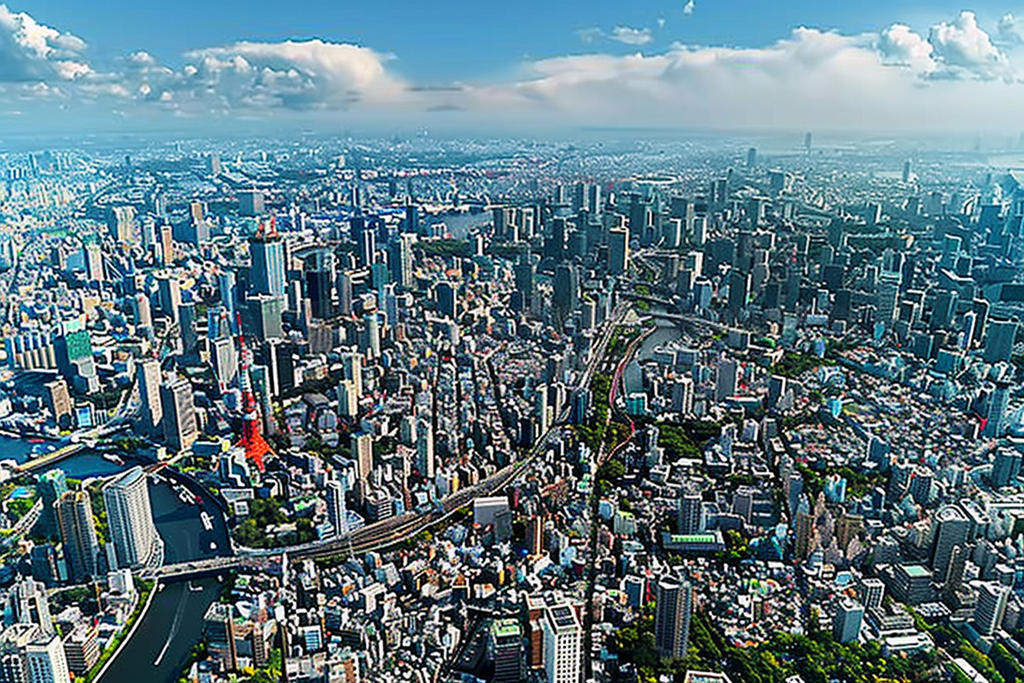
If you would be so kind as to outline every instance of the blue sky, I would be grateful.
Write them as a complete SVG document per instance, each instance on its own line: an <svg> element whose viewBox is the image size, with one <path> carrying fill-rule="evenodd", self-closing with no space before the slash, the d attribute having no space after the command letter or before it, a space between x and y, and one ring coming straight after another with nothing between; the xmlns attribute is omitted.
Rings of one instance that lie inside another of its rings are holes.
<svg viewBox="0 0 1024 683"><path fill-rule="evenodd" d="M941 2L798 0L699 0L690 15L684 14L685 1L633 0L629 2L602 0L520 0L506 3L475 0L379 0L375 2L302 1L282 4L279 0L176 0L172 2L140 2L136 0L96 0L78 3L61 0L9 0L11 10L29 13L42 23L68 30L85 39L96 53L114 55L143 49L164 60L173 62L184 51L242 40L263 41L314 38L365 45L397 56L396 68L407 76L430 83L481 77L510 68L524 58L539 58L578 53L595 46L583 43L578 32L594 27L610 32L618 25L651 30L653 41L643 47L648 50L673 43L759 47L784 37L795 27L804 26L854 33L876 31L893 22L929 24L952 16L961 9L973 8L982 13L980 6ZM621 54L637 48L604 40L597 47ZM987 12L992 20L1013 9L1010 3ZM658 29L658 19L665 20L664 28ZM1024 0L1018 11L1024 15Z"/></svg>
<svg viewBox="0 0 1024 683"><path fill-rule="evenodd" d="M126 121L247 117L299 123L372 121L408 125L489 121L499 125L557 124L690 126L974 129L1019 127L1013 112L1024 110L1024 20L1024 0L993 1L971 7L943 2L726 0L635 1L523 0L516 2L378 0L370 3L213 0L131 1L0 0L0 121L120 118Z"/></svg>

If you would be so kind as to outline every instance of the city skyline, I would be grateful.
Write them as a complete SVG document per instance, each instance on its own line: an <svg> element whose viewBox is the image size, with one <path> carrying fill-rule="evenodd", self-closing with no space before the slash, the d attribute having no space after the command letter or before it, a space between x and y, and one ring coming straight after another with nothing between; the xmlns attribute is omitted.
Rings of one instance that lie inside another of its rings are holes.
<svg viewBox="0 0 1024 683"><path fill-rule="evenodd" d="M506 8L477 8L459 1L425 9L405 2L370 8L330 8L312 4L282 10L263 3L247 10L232 2L203 9L190 4L132 10L112 0L88 11L45 1L0 5L0 120L9 132L140 130L270 125L295 130L370 127L380 130L562 129L586 126L790 130L1018 132L1013 112L1024 103L1024 29L1012 6L989 3L974 10L912 3L860 3L856 9L789 2L769 10L742 0L694 3L646 2L631 6L567 4L554 8L528 3Z"/></svg>

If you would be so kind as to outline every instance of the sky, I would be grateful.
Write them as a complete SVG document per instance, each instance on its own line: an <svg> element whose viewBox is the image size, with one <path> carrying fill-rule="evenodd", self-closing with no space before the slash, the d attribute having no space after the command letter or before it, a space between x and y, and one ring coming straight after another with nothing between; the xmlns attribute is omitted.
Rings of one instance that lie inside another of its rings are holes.
<svg viewBox="0 0 1024 683"><path fill-rule="evenodd" d="M237 0L142 2L135 0L0 0L0 126L18 130L225 124L242 121L311 128L360 126L509 128L606 126L621 127L886 131L1019 132L1024 104L1024 0L990 0L975 6L916 0L840 2L829 0L632 0L521 0L511 3L452 0L303 1Z"/></svg>

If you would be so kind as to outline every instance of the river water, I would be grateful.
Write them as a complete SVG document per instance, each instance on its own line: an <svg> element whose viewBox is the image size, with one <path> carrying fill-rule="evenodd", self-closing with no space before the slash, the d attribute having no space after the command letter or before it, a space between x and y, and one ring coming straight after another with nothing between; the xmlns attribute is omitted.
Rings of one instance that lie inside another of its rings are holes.
<svg viewBox="0 0 1024 683"><path fill-rule="evenodd" d="M216 578L166 584L153 599L150 609L129 641L102 678L103 683L142 681L146 683L175 683L191 649L201 636L203 615L210 604L218 598L221 584ZM212 532L205 531L200 518L201 506L183 504L167 482L157 483L150 480L150 495L155 524L165 544L165 562L170 564L228 554L230 546L226 524L208 495L204 496L203 507L212 513L214 528ZM131 461L122 466L104 459L99 453L86 450L53 465L50 469L61 468L69 478L80 479L110 476L132 465ZM33 444L23 439L0 437L0 459L12 459L20 463L64 445L54 442Z"/></svg>
<svg viewBox="0 0 1024 683"><path fill-rule="evenodd" d="M175 683L192 647L199 641L202 633L202 618L210 604L218 598L221 584L216 577L199 580L166 584L158 593L149 610L136 631L102 678L103 683L142 681L149 683ZM221 515L213 513L214 529L211 533L204 530L199 516L200 506L183 505L167 484L151 484L150 489L154 519L165 544L165 562L170 564L226 554L229 547L228 531ZM204 496L204 507L212 513L214 508L208 497ZM211 549L211 542L216 544L216 549Z"/></svg>

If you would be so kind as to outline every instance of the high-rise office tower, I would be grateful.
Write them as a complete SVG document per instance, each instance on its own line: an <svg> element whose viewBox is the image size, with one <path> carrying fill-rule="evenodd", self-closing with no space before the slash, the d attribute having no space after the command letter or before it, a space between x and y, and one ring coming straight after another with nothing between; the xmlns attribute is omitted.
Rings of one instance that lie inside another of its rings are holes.
<svg viewBox="0 0 1024 683"><path fill-rule="evenodd" d="M985 337L984 360L988 363L1009 362L1012 354L1014 342L1020 324L1013 320L994 320L989 323Z"/></svg>
<svg viewBox="0 0 1024 683"><path fill-rule="evenodd" d="M183 377L164 384L161 388L161 402L163 411L164 437L170 447L179 452L188 449L194 443L198 436L198 431L191 383Z"/></svg>
<svg viewBox="0 0 1024 683"><path fill-rule="evenodd" d="M62 495L68 491L67 481L64 470L54 469L46 472L40 476L37 485L37 491L43 507L35 527L42 536L49 538L57 538L59 533L56 516L55 505Z"/></svg>
<svg viewBox="0 0 1024 683"><path fill-rule="evenodd" d="M488 640L488 653L494 669L492 683L518 683L523 680L522 631L517 619L497 619L492 622Z"/></svg>
<svg viewBox="0 0 1024 683"><path fill-rule="evenodd" d="M419 473L429 481L433 480L435 473L435 455L433 429L430 419L421 419L417 421L416 430L416 443L417 455L416 466Z"/></svg>
<svg viewBox="0 0 1024 683"><path fill-rule="evenodd" d="M57 503L56 510L65 559L72 579L77 582L85 581L98 575L97 559L100 550L93 517L90 497L87 491L81 490L63 494Z"/></svg>
<svg viewBox="0 0 1024 683"><path fill-rule="evenodd" d="M50 613L45 585L38 581L31 579L24 579L15 584L8 594L8 608L11 618L15 623L36 625L45 636L55 635L56 630Z"/></svg>
<svg viewBox="0 0 1024 683"><path fill-rule="evenodd" d="M673 574L667 574L660 579L656 588L655 643L658 652L662 659L683 659L687 651L692 605L692 587L689 582Z"/></svg>
<svg viewBox="0 0 1024 683"><path fill-rule="evenodd" d="M162 559L163 543L155 527L151 507L146 474L141 467L136 466L114 479L102 489L107 512L110 536L115 548L116 557L119 568L137 568L146 566Z"/></svg>
<svg viewBox="0 0 1024 683"><path fill-rule="evenodd" d="M334 303L333 299L335 288L336 271L334 254L327 250L318 250L305 259L305 296L309 300L313 317L322 320L331 319L334 314Z"/></svg>
<svg viewBox="0 0 1024 683"><path fill-rule="evenodd" d="M72 403L67 382L62 377L44 384L46 404L59 428L63 430L68 429L72 426Z"/></svg>
<svg viewBox="0 0 1024 683"><path fill-rule="evenodd" d="M607 269L609 275L620 275L625 273L629 264L629 242L630 230L626 228L616 228L608 231L608 264Z"/></svg>
<svg viewBox="0 0 1024 683"><path fill-rule="evenodd" d="M1001 447L997 449L994 458L990 478L991 483L995 487L1005 487L1016 481L1020 472L1022 460L1022 454L1014 448L1009 448Z"/></svg>
<svg viewBox="0 0 1024 683"><path fill-rule="evenodd" d="M381 351L379 315L375 312L371 312L364 315L365 333L365 350L370 354L373 359L379 359Z"/></svg>
<svg viewBox="0 0 1024 683"><path fill-rule="evenodd" d="M135 207L131 206L113 206L108 208L107 213L107 226L111 238L121 244L129 245L135 243L136 227L136 217L137 213Z"/></svg>
<svg viewBox="0 0 1024 683"><path fill-rule="evenodd" d="M181 295L180 284L177 278L173 276L159 277L157 281L158 286L157 297L160 310L166 315L172 318L176 324L179 320L179 311L181 304Z"/></svg>
<svg viewBox="0 0 1024 683"><path fill-rule="evenodd" d="M1010 392L1013 384L1003 381L997 382L988 399L988 407L983 435L990 437L1002 437L1008 429L1007 418L1007 411Z"/></svg>
<svg viewBox="0 0 1024 683"><path fill-rule="evenodd" d="M734 360L730 358L721 361L718 365L716 378L715 397L717 401L722 401L731 396L733 396L737 393L739 384L739 364Z"/></svg>
<svg viewBox="0 0 1024 683"><path fill-rule="evenodd" d="M945 581L951 555L954 548L967 542L971 522L959 507L954 505L948 505L939 509L935 518L936 529L935 538L932 554L932 568L936 581L940 583Z"/></svg>
<svg viewBox="0 0 1024 683"><path fill-rule="evenodd" d="M178 307L178 311L177 318L179 322L183 354L186 358L194 360L198 354L198 343L199 339L197 327L196 312L196 305L192 302L183 302Z"/></svg>
<svg viewBox="0 0 1024 683"><path fill-rule="evenodd" d="M553 286L553 295L552 300L556 318L563 323L570 318L579 305L580 281L579 270L574 264L562 263L556 268Z"/></svg>
<svg viewBox="0 0 1024 683"><path fill-rule="evenodd" d="M457 293L455 288L450 282L442 281L436 285L435 289L437 302L438 312L442 315L454 321L458 321L458 312Z"/></svg>
<svg viewBox="0 0 1024 683"><path fill-rule="evenodd" d="M687 491L680 496L677 503L677 530L679 534L695 534L704 532L706 528L703 501L699 492L695 491Z"/></svg>
<svg viewBox="0 0 1024 683"><path fill-rule="evenodd" d="M105 274L102 253L100 245L95 242L88 242L83 247L83 253L86 275L86 280L91 283L103 282L105 279Z"/></svg>
<svg viewBox="0 0 1024 683"><path fill-rule="evenodd" d="M833 638L840 643L847 643L856 641L859 637L864 614L864 607L858 603L848 598L840 602L833 625Z"/></svg>
<svg viewBox="0 0 1024 683"><path fill-rule="evenodd" d="M543 658L548 683L578 683L582 656L582 628L573 609L567 603L547 607L542 624L544 636Z"/></svg>
<svg viewBox="0 0 1024 683"><path fill-rule="evenodd" d="M798 562L805 560L814 549L817 544L816 532L814 524L814 517L811 511L810 506L805 496L801 496L795 517L795 535L794 554Z"/></svg>
<svg viewBox="0 0 1024 683"><path fill-rule="evenodd" d="M748 169L753 169L757 164L757 149L753 147L748 149L747 154L746 165Z"/></svg>
<svg viewBox="0 0 1024 683"><path fill-rule="evenodd" d="M347 512L345 497L345 483L338 479L332 479L326 483L326 498L328 519L332 526L336 536L340 536L348 531L346 518Z"/></svg>
<svg viewBox="0 0 1024 683"><path fill-rule="evenodd" d="M251 262L250 271L250 283L253 293L278 297L284 297L286 293L286 275L284 245L280 237L275 234L258 234L249 240Z"/></svg>
<svg viewBox="0 0 1024 683"><path fill-rule="evenodd" d="M973 624L978 633L984 636L992 636L1001 625L1008 601L1010 588L990 581L982 583L978 590L978 597L973 616Z"/></svg>
<svg viewBox="0 0 1024 683"><path fill-rule="evenodd" d="M67 683L70 679L70 674L62 641L59 635L53 634L45 640L29 643L25 649L25 670L27 674L27 683Z"/></svg>
<svg viewBox="0 0 1024 683"><path fill-rule="evenodd" d="M163 412L161 394L162 375L160 361L154 358L141 359L136 364L136 379L139 391L141 406L141 415L144 428L151 437L163 437Z"/></svg>
<svg viewBox="0 0 1024 683"><path fill-rule="evenodd" d="M368 484L373 470L373 437L368 434L353 434L350 439L351 455L356 465L356 475L360 482L364 484Z"/></svg>
<svg viewBox="0 0 1024 683"><path fill-rule="evenodd" d="M872 577L862 580L860 589L858 592L858 597L861 603L868 609L880 608L882 606L885 592L885 583L880 579Z"/></svg>
<svg viewBox="0 0 1024 683"><path fill-rule="evenodd" d="M342 380L339 384L337 389L338 397L338 413L340 417L350 418L354 418L358 416L358 401L359 397L356 391L354 382L350 380Z"/></svg>

